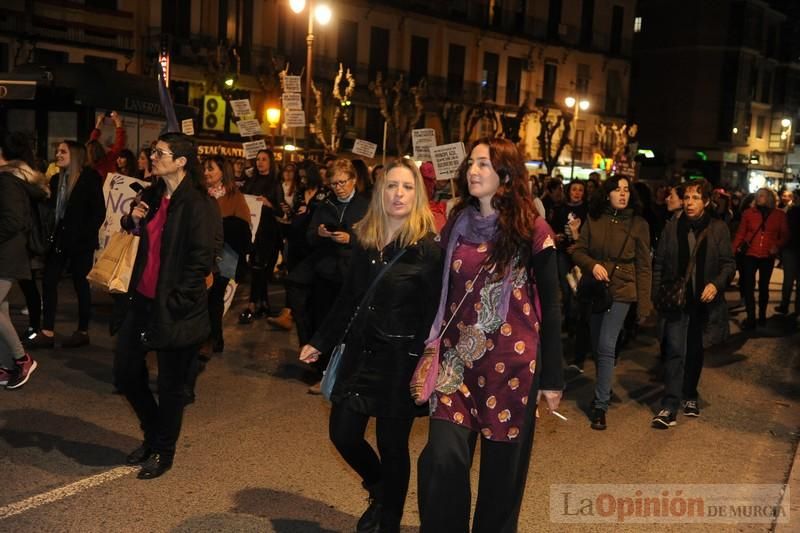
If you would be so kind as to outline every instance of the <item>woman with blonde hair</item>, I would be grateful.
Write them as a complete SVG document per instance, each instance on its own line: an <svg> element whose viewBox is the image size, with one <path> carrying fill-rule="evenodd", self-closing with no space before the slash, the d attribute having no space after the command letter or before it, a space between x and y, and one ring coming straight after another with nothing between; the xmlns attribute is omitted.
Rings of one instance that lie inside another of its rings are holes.
<svg viewBox="0 0 800 533"><path fill-rule="evenodd" d="M440 292L442 253L434 238L434 226L422 177L414 164L403 159L388 165L387 171L376 183L367 214L355 227L356 243L344 287L321 328L301 351L300 360L310 363L342 341L346 344L331 396L330 438L346 462L361 476L364 488L369 491L369 505L357 524L357 532L398 532L411 473L408 440L414 418L427 414L427 408L415 405L408 393L408 385L432 322ZM363 437L370 416L377 418L377 454Z"/></svg>
<svg viewBox="0 0 800 533"><path fill-rule="evenodd" d="M43 278L43 319L41 332L29 343L32 348L53 348L55 317L58 298L58 284L62 273L68 263L74 287L78 297L78 310L79 318L77 330L61 344L65 349L83 346L89 343L88 331L91 308L91 292L86 277L92 267L94 254L99 244L98 235L99 229L105 219L106 210L102 189L102 178L88 163L87 152L84 145L71 141L64 141L57 146L56 163L60 171L50 181L51 199L55 205L55 220L56 226L52 247L46 257Z"/></svg>

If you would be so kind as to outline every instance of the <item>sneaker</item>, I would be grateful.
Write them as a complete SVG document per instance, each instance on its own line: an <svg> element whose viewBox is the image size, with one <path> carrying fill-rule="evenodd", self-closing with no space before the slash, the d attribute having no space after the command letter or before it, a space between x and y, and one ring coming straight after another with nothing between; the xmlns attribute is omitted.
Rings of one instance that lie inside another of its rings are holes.
<svg viewBox="0 0 800 533"><path fill-rule="evenodd" d="M43 333L39 330L31 339L30 337L23 340L23 345L27 348L34 349L41 348L45 348L52 349L55 345L54 340L54 336L48 336Z"/></svg>
<svg viewBox="0 0 800 533"><path fill-rule="evenodd" d="M583 374L584 373L583 366L582 364L572 363L567 368L567 369L577 373L579 374Z"/></svg>
<svg viewBox="0 0 800 533"><path fill-rule="evenodd" d="M249 324L253 322L255 317L253 311L246 309L239 315L238 320L239 324Z"/></svg>
<svg viewBox="0 0 800 533"><path fill-rule="evenodd" d="M76 348L88 345L90 341L88 333L79 331L75 331L70 337L62 342L61 345L64 348Z"/></svg>
<svg viewBox="0 0 800 533"><path fill-rule="evenodd" d="M267 317L267 322L273 327L287 331L291 330L294 323L292 315L291 310L287 308L283 308L280 313L277 317Z"/></svg>
<svg viewBox="0 0 800 533"><path fill-rule="evenodd" d="M658 429L667 429L672 426L676 426L676 419L675 415L671 410L667 409L663 409L651 420L651 427Z"/></svg>
<svg viewBox="0 0 800 533"><path fill-rule="evenodd" d="M8 381L5 386L6 389L13 390L22 387L29 379L31 375L38 367L37 363L27 352L23 358L16 361L17 368L11 370Z"/></svg>
<svg viewBox="0 0 800 533"><path fill-rule="evenodd" d="M6 386L12 377L13 372L9 370L4 368L0 368L0 386Z"/></svg>
<svg viewBox="0 0 800 533"><path fill-rule="evenodd" d="M698 405L697 400L688 400L684 402L683 414L686 416L697 417L701 416L700 415L700 411Z"/></svg>
<svg viewBox="0 0 800 533"><path fill-rule="evenodd" d="M591 428L595 430L604 430L607 428L606 417L606 411L599 408L593 408L591 416Z"/></svg>

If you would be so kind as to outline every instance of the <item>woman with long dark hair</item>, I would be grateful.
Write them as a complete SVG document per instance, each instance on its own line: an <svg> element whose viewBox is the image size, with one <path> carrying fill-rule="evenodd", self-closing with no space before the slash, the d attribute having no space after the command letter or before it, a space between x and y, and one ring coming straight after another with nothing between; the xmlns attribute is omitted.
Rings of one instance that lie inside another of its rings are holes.
<svg viewBox="0 0 800 533"><path fill-rule="evenodd" d="M415 405L408 393L408 384L424 345L439 295L441 276L441 251L434 241L434 228L421 175L412 161L398 160L388 166L387 173L376 182L368 213L355 227L356 244L343 289L323 325L301 352L300 359L310 363L336 344L355 312L356 317L346 336L346 347L332 394L333 405L330 417L330 438L343 458L359 475L370 496L370 505L359 520L356 531L398 533L410 477L409 437L414 418L426 415L426 409ZM376 418L378 453L363 439L370 416Z"/></svg>
<svg viewBox="0 0 800 533"><path fill-rule="evenodd" d="M470 472L476 441L481 436L481 458L477 505L473 520L473 533L515 532L527 475L535 423L535 408L541 392L550 410L558 408L563 388L561 330L557 260L554 233L534 207L523 159L514 144L506 139L484 138L473 144L468 160L460 167L458 182L460 198L440 236L445 257L441 296L428 340L440 342L441 359L436 388L428 404L431 416L428 442L419 459L419 502L422 533L461 532L469 531L471 499Z"/></svg>
<svg viewBox="0 0 800 533"><path fill-rule="evenodd" d="M133 152L127 149L122 149L116 157L116 162L117 172L123 175L133 177L137 177L138 164L137 159Z"/></svg>
<svg viewBox="0 0 800 533"><path fill-rule="evenodd" d="M159 476L172 467L184 409L184 385L200 345L210 333L206 277L211 273L222 230L218 206L203 185L195 142L182 133L168 133L161 136L153 149L152 157L154 174L161 179L144 191L121 222L125 230L138 233L141 237L127 297L118 299L114 315L120 318L114 360L115 384L128 400L137 416L144 433L144 442L126 458L129 465L142 464L138 479L151 479ZM158 402L150 390L146 357L147 351L156 351L158 370Z"/></svg>
<svg viewBox="0 0 800 533"><path fill-rule="evenodd" d="M28 345L34 348L53 348L55 319L58 297L58 284L65 267L69 264L73 285L78 297L78 327L71 337L63 341L61 346L67 348L81 347L89 343L89 326L91 311L91 291L86 277L93 265L94 253L99 244L98 233L106 214L105 202L102 191L102 177L88 163L85 146L70 140L58 144L55 163L61 171L50 180L51 200L55 205L55 217L56 227L52 246L45 260L43 279L43 314L42 329Z"/></svg>
<svg viewBox="0 0 800 533"><path fill-rule="evenodd" d="M600 311L594 310L590 320L592 345L596 360L597 377L591 416L591 428L598 430L606 429L606 412L609 408L617 340L630 307L634 302L638 303L638 320L642 320L650 314L652 307L650 295L651 285L650 235L647 222L640 216L641 208L635 189L631 187L627 178L616 176L606 180L595 193L590 202L588 219L584 225L577 243L572 251L572 259L580 268L584 276L590 276L599 284L605 284L612 300L610 308Z"/></svg>
<svg viewBox="0 0 800 533"><path fill-rule="evenodd" d="M143 148L139 153L137 160L137 168L135 177L144 181L151 181L152 169L152 164L151 155L152 151L151 148Z"/></svg>

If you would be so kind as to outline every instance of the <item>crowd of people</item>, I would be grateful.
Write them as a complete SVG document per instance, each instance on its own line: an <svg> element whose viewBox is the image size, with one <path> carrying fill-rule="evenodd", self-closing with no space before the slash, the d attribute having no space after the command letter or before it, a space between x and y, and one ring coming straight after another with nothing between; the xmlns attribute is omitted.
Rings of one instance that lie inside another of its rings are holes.
<svg viewBox="0 0 800 533"><path fill-rule="evenodd" d="M769 283L778 260L784 272L779 314L799 313L800 200L797 190L776 193L766 187L751 195L713 187L703 178L651 189L624 176L563 181L531 177L516 146L501 138L474 141L453 185L436 179L432 164L402 159L370 169L364 161L330 157L323 161L277 161L272 150L261 150L252 162L212 155L200 161L192 138L168 132L137 155L126 149L121 119L114 113L99 120L86 145L68 140L58 144L52 169L37 162L26 138L13 132L0 134L0 333L5 345L0 356L0 384L11 390L24 386L39 365L29 352L54 348L58 283L68 267L78 302L78 328L59 345L73 349L90 343L91 291L87 281L105 214L102 183L108 171L148 180L121 221L123 230L140 236L128 294L116 295L111 329L115 336L113 384L132 406L143 431L143 443L126 458L129 465L141 465L140 479L157 478L172 467L185 406L194 400L194 384L205 360L224 350L224 296L230 280L248 281L248 304L234 311L242 328L265 323L278 330L296 330L301 358L322 378L332 354L339 350L336 380L331 390L330 439L347 464L359 475L370 500L356 531L399 531L412 465L407 441L416 417L430 416L428 442L419 459L419 506L423 532L467 531L471 513L470 470L477 439L481 439L480 477L472 531L515 531L532 447L537 408L557 411L564 387L565 365L581 374L588 356L594 358L596 375L589 422L593 430L606 430L618 353L644 322L656 316L664 373L664 394L651 426L663 430L675 426L678 414L697 418L704 349L728 337L730 304L744 306L743 331L765 326L769 304ZM435 391L423 399L408 387L416 366L430 345L441 352ZM29 328L18 336L9 316L8 296L14 282L23 290L28 312ZM145 354L156 352L159 395L150 392ZM104 120L115 122L115 141L107 150L98 140ZM376 418L377 451L363 438L369 418ZM254 227L245 194L256 198L260 211L258 227ZM738 273L739 302L726 302L725 292ZM284 285L285 302L271 303L269 286ZM308 392L320 393L318 382Z"/></svg>

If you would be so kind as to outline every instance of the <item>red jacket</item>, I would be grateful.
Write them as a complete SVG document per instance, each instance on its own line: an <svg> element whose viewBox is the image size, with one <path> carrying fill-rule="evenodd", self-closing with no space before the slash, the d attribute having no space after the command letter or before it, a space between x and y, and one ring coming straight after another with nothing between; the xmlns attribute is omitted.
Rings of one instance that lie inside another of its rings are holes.
<svg viewBox="0 0 800 533"><path fill-rule="evenodd" d="M738 250L740 245L744 242L750 243L746 255L759 258L765 258L776 255L778 251L786 245L789 239L789 229L785 213L779 209L771 209L763 228L761 228L763 217L757 207L751 207L744 211L741 223L732 244L734 252Z"/></svg>
<svg viewBox="0 0 800 533"><path fill-rule="evenodd" d="M106 149L106 154L100 161L95 163L94 168L100 175L104 182L108 173L117 172L116 160L120 152L125 148L126 140L126 131L124 127L115 129L115 140L112 147ZM95 128L91 133L90 138L91 141L100 139L101 131Z"/></svg>

